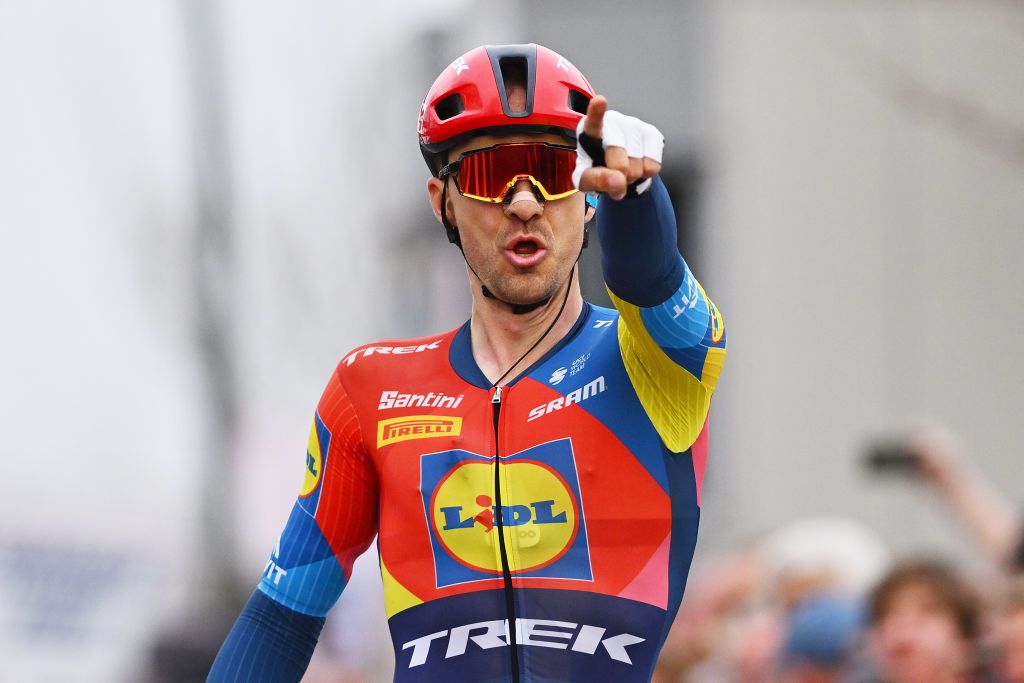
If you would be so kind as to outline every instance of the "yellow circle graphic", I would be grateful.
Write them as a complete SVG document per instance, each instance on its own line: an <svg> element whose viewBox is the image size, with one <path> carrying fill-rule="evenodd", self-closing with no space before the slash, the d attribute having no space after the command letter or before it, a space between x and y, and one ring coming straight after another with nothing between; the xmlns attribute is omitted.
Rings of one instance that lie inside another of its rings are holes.
<svg viewBox="0 0 1024 683"><path fill-rule="evenodd" d="M578 507L574 495L560 475L547 465L536 461L501 462L501 505L502 528L510 569L515 572L538 569L556 562L573 544L579 528ZM455 466L436 487L431 502L431 522L435 535L448 553L463 565L477 570L494 573L501 573L500 547L497 538L498 513L494 494L494 464L486 462L462 462Z"/></svg>

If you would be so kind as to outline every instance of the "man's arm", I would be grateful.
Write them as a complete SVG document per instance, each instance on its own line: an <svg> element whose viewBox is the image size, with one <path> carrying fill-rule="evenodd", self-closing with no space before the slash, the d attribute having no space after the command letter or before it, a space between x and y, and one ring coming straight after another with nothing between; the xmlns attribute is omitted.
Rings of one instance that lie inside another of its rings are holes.
<svg viewBox="0 0 1024 683"><path fill-rule="evenodd" d="M726 336L722 316L690 271L676 248L677 234L674 213L668 194L659 178L663 140L656 128L636 119L607 111L607 101L598 95L591 100L586 116L579 125L580 145L576 176L579 189L604 193L606 197L598 205L597 220L605 280L614 304L620 313L619 340L625 366L639 398L667 447L677 453L692 447L704 428L712 395L725 359Z"/></svg>
<svg viewBox="0 0 1024 683"><path fill-rule="evenodd" d="M931 425L914 432L905 446L918 460L924 478L940 496L966 524L978 542L995 562L1014 571L1024 568L1024 523L1005 496L966 458L960 453L953 435L942 427Z"/></svg>
<svg viewBox="0 0 1024 683"><path fill-rule="evenodd" d="M222 646L207 679L208 683L223 683L238 681L300 681L309 663L325 619L302 614L275 602L257 588L244 608Z"/></svg>
<svg viewBox="0 0 1024 683"><path fill-rule="evenodd" d="M326 616L348 582L355 559L368 547L377 531L378 482L375 469L362 441L358 417L339 376L335 371L319 403L310 432L305 461L305 479L284 531L264 570L262 580L223 645L208 679L214 682L244 680L281 682L300 681L309 661Z"/></svg>
<svg viewBox="0 0 1024 683"><path fill-rule="evenodd" d="M697 440L705 424L710 403L726 354L726 338L723 317L690 271L676 247L676 228L672 205L660 179L655 177L648 191L638 197L600 203L598 209L598 233L602 248L602 263L607 287L620 316L619 340L625 366L640 399L669 450L683 452Z"/></svg>

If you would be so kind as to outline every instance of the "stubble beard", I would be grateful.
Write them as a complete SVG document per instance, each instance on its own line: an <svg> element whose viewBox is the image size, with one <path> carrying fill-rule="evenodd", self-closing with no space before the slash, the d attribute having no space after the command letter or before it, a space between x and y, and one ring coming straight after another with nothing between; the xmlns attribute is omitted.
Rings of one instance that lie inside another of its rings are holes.
<svg viewBox="0 0 1024 683"><path fill-rule="evenodd" d="M499 255L497 260L482 271L478 271L484 285L497 299L514 305L527 305L552 298L563 285L571 272L572 264L559 265L547 272L539 271L535 267L534 272L525 272L512 268L513 272L509 272L509 267L504 263L504 255Z"/></svg>

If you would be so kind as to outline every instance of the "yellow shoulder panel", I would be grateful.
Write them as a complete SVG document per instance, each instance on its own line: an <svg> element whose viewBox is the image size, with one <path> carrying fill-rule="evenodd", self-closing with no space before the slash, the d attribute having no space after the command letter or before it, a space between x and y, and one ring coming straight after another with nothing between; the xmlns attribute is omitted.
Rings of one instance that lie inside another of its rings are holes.
<svg viewBox="0 0 1024 683"><path fill-rule="evenodd" d="M627 373L642 405L667 448L675 453L685 451L696 441L705 422L715 381L720 373L725 354L724 349L709 349L704 369L707 385L668 357L647 332L638 307L618 298L609 290L613 302L620 314L618 333L619 346Z"/></svg>

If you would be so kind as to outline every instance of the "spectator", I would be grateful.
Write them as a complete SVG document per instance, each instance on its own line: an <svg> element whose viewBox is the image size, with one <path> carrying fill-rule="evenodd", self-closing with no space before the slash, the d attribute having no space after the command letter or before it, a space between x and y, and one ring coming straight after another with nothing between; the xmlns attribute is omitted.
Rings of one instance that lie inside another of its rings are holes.
<svg viewBox="0 0 1024 683"><path fill-rule="evenodd" d="M868 607L872 644L883 679L888 683L966 683L983 680L976 677L976 644L981 626L981 603L974 591L951 568L939 563L915 561L900 565L891 570L871 594Z"/></svg>
<svg viewBox="0 0 1024 683"><path fill-rule="evenodd" d="M801 604L797 605L789 616L779 667L782 681L786 683L839 683L846 680L859 638L863 610L855 600L823 595L806 598Z"/></svg>

